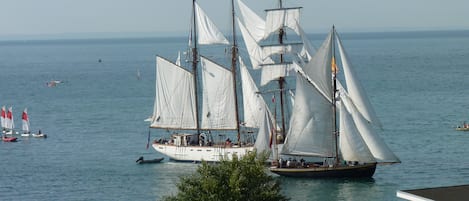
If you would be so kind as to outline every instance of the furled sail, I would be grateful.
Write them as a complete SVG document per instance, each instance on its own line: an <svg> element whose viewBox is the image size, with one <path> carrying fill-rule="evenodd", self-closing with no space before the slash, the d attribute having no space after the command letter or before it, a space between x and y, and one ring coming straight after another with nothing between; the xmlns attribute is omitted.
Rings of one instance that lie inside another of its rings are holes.
<svg viewBox="0 0 469 201"><path fill-rule="evenodd" d="M246 29L250 34L254 40L254 41L258 42L262 40L264 36L265 30L265 21L254 12L248 7L240 0L238 0L238 5L240 12L240 16L246 28Z"/></svg>
<svg viewBox="0 0 469 201"><path fill-rule="evenodd" d="M231 71L213 62L206 58L201 56L200 61L202 69L202 92L203 96L202 113L202 120L201 129L236 129L237 124L236 119L235 102L233 81L233 77Z"/></svg>
<svg viewBox="0 0 469 201"><path fill-rule="evenodd" d="M293 155L330 157L334 156L334 142L332 126L332 103L310 83L304 78L302 74L297 74L296 88L295 101L290 122L290 127L285 142L281 151L282 154ZM328 77L330 79L330 73Z"/></svg>
<svg viewBox="0 0 469 201"><path fill-rule="evenodd" d="M268 38L272 33L276 32L280 29L284 27L288 27L295 31L299 36L300 32L298 26L300 15L300 11L301 7L296 7L294 8L286 8L272 9L266 10L266 19L265 28L264 39Z"/></svg>
<svg viewBox="0 0 469 201"><path fill-rule="evenodd" d="M342 43L338 35L339 34L335 34L337 41L338 47L340 54L346 83L347 91L350 97L357 108L364 117L367 120L376 126L380 128L382 127L380 122L375 113L368 98L365 91L359 81L356 77L355 73L352 68L347 55L342 45Z"/></svg>
<svg viewBox="0 0 469 201"><path fill-rule="evenodd" d="M215 25L200 7L197 3L195 3L196 21L197 25L198 37L198 44L204 45L215 44L229 44L228 40L227 40Z"/></svg>
<svg viewBox="0 0 469 201"><path fill-rule="evenodd" d="M196 113L195 94L194 89L193 74L189 72L181 67L176 65L161 57L157 56L156 59L156 92L153 118L150 126L154 128L196 129Z"/></svg>
<svg viewBox="0 0 469 201"><path fill-rule="evenodd" d="M258 93L259 91L246 66L240 56L239 60L242 88L243 94L244 122L247 127L259 128L262 120L263 110L265 106L265 102L261 94Z"/></svg>

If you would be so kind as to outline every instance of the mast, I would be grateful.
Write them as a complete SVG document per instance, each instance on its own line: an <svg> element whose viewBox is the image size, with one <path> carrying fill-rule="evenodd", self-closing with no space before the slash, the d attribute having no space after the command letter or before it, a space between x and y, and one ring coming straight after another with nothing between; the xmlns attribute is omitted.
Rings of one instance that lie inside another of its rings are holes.
<svg viewBox="0 0 469 201"><path fill-rule="evenodd" d="M282 133L282 137L284 140L286 136L285 115L284 107L285 85L285 78L283 77L279 77L278 84L279 82L280 96L280 103L281 115ZM283 44L283 39L285 32L283 26L279 31L278 40L281 45ZM284 63L284 55L282 54L280 54L280 63ZM283 8L282 1L283 0L279 0L279 8Z"/></svg>
<svg viewBox="0 0 469 201"><path fill-rule="evenodd" d="M194 44L192 48L192 67L194 76L194 86L195 98L195 102L196 108L195 106L196 118L196 124L197 134L200 134L200 130L199 113L198 95L197 74L198 57L197 46L197 29L195 7L195 1L197 0L193 0L193 44Z"/></svg>
<svg viewBox="0 0 469 201"><path fill-rule="evenodd" d="M238 98L237 93L236 76L237 58L238 50L236 38L235 16L234 1L234 0L231 0L232 14L232 35L233 39L232 52L231 64L232 70L231 68L233 78L233 82L235 102L236 123L237 137L238 145L241 145L240 140L241 136L240 135L240 130L239 123L240 125L239 116Z"/></svg>
<svg viewBox="0 0 469 201"><path fill-rule="evenodd" d="M337 128L337 108L336 104L337 102L336 98L337 88L337 68L335 58L335 45L334 41L335 35L335 26L333 25L331 37L332 43L332 49L331 47L332 55L332 62L331 60L332 65L331 66L333 74L333 81L332 106L333 130L335 149L335 162L337 166L339 163L338 142L338 138L339 132Z"/></svg>

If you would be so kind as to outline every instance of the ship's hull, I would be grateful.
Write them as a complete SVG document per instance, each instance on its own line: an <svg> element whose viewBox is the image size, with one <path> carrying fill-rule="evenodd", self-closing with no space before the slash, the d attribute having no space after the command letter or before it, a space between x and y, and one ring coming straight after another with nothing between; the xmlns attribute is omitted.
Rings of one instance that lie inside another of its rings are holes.
<svg viewBox="0 0 469 201"><path fill-rule="evenodd" d="M155 150L160 153L170 158L171 160L185 162L198 162L202 161L213 162L218 162L224 159L231 160L234 153L239 158L252 151L253 151L254 147L253 146L243 147L234 147L225 146L227 147L217 146L177 146L169 144L164 144L156 143L152 145Z"/></svg>
<svg viewBox="0 0 469 201"><path fill-rule="evenodd" d="M276 174L283 176L291 177L312 178L371 178L375 171L376 167L376 163L372 163L370 164L359 165L351 166L325 167L291 168L280 168L274 167L270 168L270 171Z"/></svg>
<svg viewBox="0 0 469 201"><path fill-rule="evenodd" d="M469 128L467 127L457 127L456 130L459 131L469 131Z"/></svg>

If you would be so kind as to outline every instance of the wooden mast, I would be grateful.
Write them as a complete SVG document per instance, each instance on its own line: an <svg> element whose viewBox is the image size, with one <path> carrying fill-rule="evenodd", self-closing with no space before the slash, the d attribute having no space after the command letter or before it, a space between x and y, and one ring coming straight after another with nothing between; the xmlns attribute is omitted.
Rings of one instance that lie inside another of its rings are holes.
<svg viewBox="0 0 469 201"><path fill-rule="evenodd" d="M279 82L280 96L280 100L281 118L282 132L281 132L283 140L284 140L286 136L285 115L284 107L285 87L285 78L283 77L279 77L278 84ZM285 33L283 26L281 29L280 27L278 39L280 45L284 44L283 43L283 37ZM280 63L284 63L284 55L282 54L280 54ZM283 8L282 1L283 0L279 0L279 8ZM276 136L275 134L275 139L273 140L276 140Z"/></svg>
<svg viewBox="0 0 469 201"><path fill-rule="evenodd" d="M196 124L197 134L200 134L199 110L198 95L198 90L197 77L198 79L197 72L198 59L197 44L197 32L196 17L196 13L195 4L196 0L193 0L193 33L192 31L193 36L192 40L193 45L192 50L192 61L193 77L194 87L195 97L195 101L196 109L195 107L196 117Z"/></svg>
<svg viewBox="0 0 469 201"><path fill-rule="evenodd" d="M238 50L236 38L235 16L234 0L231 0L232 12L232 34L233 40L232 49L231 68L233 79L234 94L235 102L236 123L237 137L237 141L239 146L241 145L240 138L241 138L240 133L239 109L238 104L237 87L236 76L237 60Z"/></svg>
<svg viewBox="0 0 469 201"><path fill-rule="evenodd" d="M339 163L338 142L338 138L339 132L337 128L337 108L336 104L337 102L336 98L337 88L337 68L335 58L335 45L334 41L335 35L335 27L333 24L331 36L332 49L331 47L332 54L332 58L331 65L333 76L333 83L332 104L333 126L333 132L335 144L335 164L338 165Z"/></svg>

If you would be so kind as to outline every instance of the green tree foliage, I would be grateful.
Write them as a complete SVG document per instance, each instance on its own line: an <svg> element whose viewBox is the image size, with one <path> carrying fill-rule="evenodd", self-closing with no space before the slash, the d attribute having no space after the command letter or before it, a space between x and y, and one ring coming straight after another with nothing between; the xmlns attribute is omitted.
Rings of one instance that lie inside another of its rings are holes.
<svg viewBox="0 0 469 201"><path fill-rule="evenodd" d="M261 157L256 157L256 153L251 153L239 159L233 155L232 161L224 160L216 164L210 164L204 161L194 174L187 176L182 176L177 186L179 191L177 195L169 197L165 197L164 200L169 201L184 201L188 200L199 201L276 201L290 200L281 194L279 182L265 172L265 168L266 154L261 154Z"/></svg>

